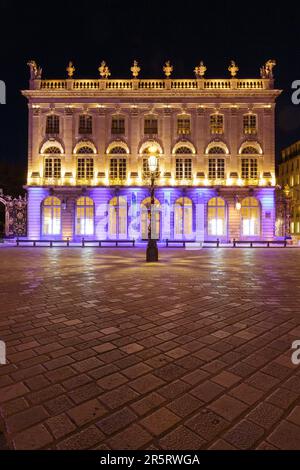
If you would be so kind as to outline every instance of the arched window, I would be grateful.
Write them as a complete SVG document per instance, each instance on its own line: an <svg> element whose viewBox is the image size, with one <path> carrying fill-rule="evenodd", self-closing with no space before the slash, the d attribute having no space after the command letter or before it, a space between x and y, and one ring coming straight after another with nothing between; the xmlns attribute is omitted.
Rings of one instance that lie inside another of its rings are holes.
<svg viewBox="0 0 300 470"><path fill-rule="evenodd" d="M117 196L112 198L109 203L109 221L108 226L109 238L114 239L127 239L127 201L125 197L121 196Z"/></svg>
<svg viewBox="0 0 300 470"><path fill-rule="evenodd" d="M152 210L152 214L151 221L152 221L151 232L152 239L160 239L160 205L159 200L155 199L154 207L151 207L151 198L149 197L143 200L141 204L141 236L143 240L148 239L148 235L150 219L150 210Z"/></svg>
<svg viewBox="0 0 300 470"><path fill-rule="evenodd" d="M252 155L259 154L259 153L256 147L252 146L249 145L249 146L244 147L241 152L241 154L250 154Z"/></svg>
<svg viewBox="0 0 300 470"><path fill-rule="evenodd" d="M224 148L220 146L216 146L218 145L211 147L210 147L208 151L208 154L224 154L226 153Z"/></svg>
<svg viewBox="0 0 300 470"><path fill-rule="evenodd" d="M174 238L183 239L188 238L186 239L191 239L193 236L193 232L192 221L193 217L192 206L192 200L186 197L182 197L177 199L175 203L174 212Z"/></svg>
<svg viewBox="0 0 300 470"><path fill-rule="evenodd" d="M192 152L191 148L190 148L186 146L180 146L182 147L178 147L175 151L175 154L192 154Z"/></svg>
<svg viewBox="0 0 300 470"><path fill-rule="evenodd" d="M94 231L94 203L92 199L88 197L80 197L76 203L76 235L93 235Z"/></svg>
<svg viewBox="0 0 300 470"><path fill-rule="evenodd" d="M60 154L61 152L60 148L55 146L50 146L44 149L46 150L43 150L43 154Z"/></svg>
<svg viewBox="0 0 300 470"><path fill-rule="evenodd" d="M46 198L43 202L43 208L42 206L43 214L43 235L59 235L61 232L61 201L56 197L51 196Z"/></svg>
<svg viewBox="0 0 300 470"><path fill-rule="evenodd" d="M209 200L208 205L208 235L215 236L221 236L226 234L226 207L225 202L222 198L218 197L214 197Z"/></svg>
<svg viewBox="0 0 300 470"><path fill-rule="evenodd" d="M258 236L260 233L260 207L259 202L256 198L252 197L247 197L242 200L241 205L241 211L242 233L243 236Z"/></svg>
<svg viewBox="0 0 300 470"><path fill-rule="evenodd" d="M77 154L93 154L94 152L93 148L87 145L88 146L82 146L77 150Z"/></svg>
<svg viewBox="0 0 300 470"><path fill-rule="evenodd" d="M112 154L125 154L127 153L125 148L124 148L120 146L116 146L112 148L111 148L109 153Z"/></svg>

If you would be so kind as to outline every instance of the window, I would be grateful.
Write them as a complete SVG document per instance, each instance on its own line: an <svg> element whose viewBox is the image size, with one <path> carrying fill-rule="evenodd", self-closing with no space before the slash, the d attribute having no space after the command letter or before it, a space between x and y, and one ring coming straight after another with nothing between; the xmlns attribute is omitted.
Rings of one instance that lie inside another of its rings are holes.
<svg viewBox="0 0 300 470"><path fill-rule="evenodd" d="M78 158L77 165L77 178L80 179L89 179L93 178L94 174L94 162L93 158L86 158L82 157L84 158Z"/></svg>
<svg viewBox="0 0 300 470"><path fill-rule="evenodd" d="M247 146L243 148L241 153L244 154L250 154L255 155L259 153L256 147L252 146Z"/></svg>
<svg viewBox="0 0 300 470"><path fill-rule="evenodd" d="M111 131L111 133L116 135L125 134L125 119L123 118L112 118Z"/></svg>
<svg viewBox="0 0 300 470"><path fill-rule="evenodd" d="M155 118L145 118L144 123L144 134L149 135L157 134L158 132L158 120Z"/></svg>
<svg viewBox="0 0 300 470"><path fill-rule="evenodd" d="M124 158L111 158L110 163L110 179L118 179L122 180L126 179L126 159Z"/></svg>
<svg viewBox="0 0 300 470"><path fill-rule="evenodd" d="M153 208L151 205L151 198L149 197L142 201L141 206L141 236L143 240L148 239L149 233L150 214L150 210L152 211L151 218L151 235L152 239L160 239L160 205L159 200L155 199Z"/></svg>
<svg viewBox="0 0 300 470"><path fill-rule="evenodd" d="M92 199L88 197L80 197L76 203L76 235L93 235L94 231L94 204Z"/></svg>
<svg viewBox="0 0 300 470"><path fill-rule="evenodd" d="M176 179L191 179L192 177L192 161L193 160L189 159L176 158Z"/></svg>
<svg viewBox="0 0 300 470"><path fill-rule="evenodd" d="M215 145L217 146L210 147L208 151L208 154L224 154L226 153L223 147L219 146Z"/></svg>
<svg viewBox="0 0 300 470"><path fill-rule="evenodd" d="M242 235L247 236L258 236L260 233L260 210L259 203L257 199L253 197L249 197L243 199L241 203L241 213L242 231Z"/></svg>
<svg viewBox="0 0 300 470"><path fill-rule="evenodd" d="M254 114L245 114L243 117L243 128L244 134L248 134L246 135L252 134L256 134L257 130L257 116Z"/></svg>
<svg viewBox="0 0 300 470"><path fill-rule="evenodd" d="M94 153L93 148L87 145L83 145L85 146L82 146L77 150L77 154L92 154Z"/></svg>
<svg viewBox="0 0 300 470"><path fill-rule="evenodd" d="M174 238L184 239L187 238L189 239L193 237L192 216L192 202L188 197L183 197L176 200L174 210Z"/></svg>
<svg viewBox="0 0 300 470"><path fill-rule="evenodd" d="M91 116L84 114L79 116L79 133L82 134L92 134L92 116Z"/></svg>
<svg viewBox="0 0 300 470"><path fill-rule="evenodd" d="M182 147L178 147L175 152L177 154L192 154L192 150L189 147L185 146L180 146Z"/></svg>
<svg viewBox="0 0 300 470"><path fill-rule="evenodd" d="M190 126L190 118L178 118L177 121L177 134L180 135L189 135L191 131Z"/></svg>
<svg viewBox="0 0 300 470"><path fill-rule="evenodd" d="M109 238L114 239L127 239L127 202L126 198L122 196L118 196L111 199L109 203L109 224L108 222L109 230Z"/></svg>
<svg viewBox="0 0 300 470"><path fill-rule="evenodd" d="M61 159L59 158L45 158L44 165L44 177L47 178L61 178Z"/></svg>
<svg viewBox="0 0 300 470"><path fill-rule="evenodd" d="M221 197L216 197L209 200L208 205L208 235L215 236L221 236L226 234L226 209L225 202Z"/></svg>
<svg viewBox="0 0 300 470"><path fill-rule="evenodd" d="M125 149L126 148L124 148L120 146L116 146L114 147L110 150L110 154L125 154L127 153Z"/></svg>
<svg viewBox="0 0 300 470"><path fill-rule="evenodd" d="M224 116L221 114L216 113L211 115L210 116L210 130L212 134L223 134L224 130Z"/></svg>
<svg viewBox="0 0 300 470"><path fill-rule="evenodd" d="M255 158L242 158L241 163L241 175L242 179L257 179L258 177L258 170L257 159Z"/></svg>
<svg viewBox="0 0 300 470"><path fill-rule="evenodd" d="M46 121L46 134L59 134L59 116L55 115L48 115Z"/></svg>
<svg viewBox="0 0 300 470"><path fill-rule="evenodd" d="M222 158L209 158L208 163L209 164L208 171L208 179L224 179L225 177L225 160Z"/></svg>
<svg viewBox="0 0 300 470"><path fill-rule="evenodd" d="M56 197L49 197L44 200L43 205L43 235L59 235L61 230L61 201Z"/></svg>
<svg viewBox="0 0 300 470"><path fill-rule="evenodd" d="M60 154L61 152L59 147L54 146L50 146L46 148L43 152L43 154Z"/></svg>

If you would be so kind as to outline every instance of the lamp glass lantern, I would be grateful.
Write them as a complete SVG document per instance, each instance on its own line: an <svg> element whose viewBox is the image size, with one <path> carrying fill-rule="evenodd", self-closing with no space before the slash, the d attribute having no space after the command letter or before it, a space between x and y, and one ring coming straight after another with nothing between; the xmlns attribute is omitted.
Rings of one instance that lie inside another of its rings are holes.
<svg viewBox="0 0 300 470"><path fill-rule="evenodd" d="M148 163L149 169L151 173L155 173L157 169L158 164L158 160L156 156L154 155L150 155L148 158Z"/></svg>

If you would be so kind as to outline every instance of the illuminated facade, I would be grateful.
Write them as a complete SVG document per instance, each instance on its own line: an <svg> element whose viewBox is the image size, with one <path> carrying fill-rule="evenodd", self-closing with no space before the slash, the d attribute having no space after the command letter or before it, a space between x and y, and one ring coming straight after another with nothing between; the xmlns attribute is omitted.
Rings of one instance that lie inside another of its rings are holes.
<svg viewBox="0 0 300 470"><path fill-rule="evenodd" d="M150 202L147 159L150 148L155 148L159 161L156 183L156 203L153 209L156 238L201 240L270 239L274 238L275 222L274 194L275 184L274 113L276 98L281 91L274 89L273 72L274 61L269 61L261 68L260 79L237 79L238 68L233 61L228 69L229 79L206 79L205 74L206 68L202 62L195 69L196 79L171 79L173 68L168 61L164 67L165 79L139 79L140 68L135 60L131 68L132 78L125 80L111 79L107 65L103 62L99 68L100 79L73 79L74 67L71 62L67 68L68 78L59 80L43 80L35 61L29 63L31 73L29 89L22 92L28 99L29 111L28 178L28 237L34 239L44 238L97 239L133 238L140 240L147 238L148 211Z"/></svg>
<svg viewBox="0 0 300 470"><path fill-rule="evenodd" d="M300 141L299 141L282 150L281 159L281 163L279 164L278 175L278 183L283 190L285 195L286 205L288 205L288 212L287 216L289 225L288 229L289 233L297 238L300 236ZM281 217L282 224L284 224L284 216Z"/></svg>

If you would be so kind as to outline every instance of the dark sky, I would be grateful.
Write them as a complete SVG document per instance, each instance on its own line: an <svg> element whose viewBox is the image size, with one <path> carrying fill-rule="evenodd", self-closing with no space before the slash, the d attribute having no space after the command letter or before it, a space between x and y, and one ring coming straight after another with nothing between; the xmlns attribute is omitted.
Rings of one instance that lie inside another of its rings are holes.
<svg viewBox="0 0 300 470"><path fill-rule="evenodd" d="M13 0L0 0L0 79L5 81L7 89L7 105L0 105L0 165L7 164L14 168L15 175L25 178L27 138L27 105L19 90L28 87L29 72L25 62L32 57L43 67L43 76L47 78L61 78L66 76L65 68L69 60L74 60L77 78L99 77L97 69L101 60L105 59L110 67L113 78L130 78L130 67L135 57L142 68L141 77L161 77L163 61L170 59L174 67L174 78L193 77L193 68L203 59L208 68L207 77L228 77L227 69L230 59L235 59L240 68L239 77L259 77L259 68L268 58L276 58L278 65L275 70L276 87L284 90L277 104L277 159L282 147L300 138L300 107L291 104L291 82L300 78L300 2L281 2L282 7L276 2L234 1L168 0L141 0L137 2L129 0L114 0L82 1L60 0L17 2ZM4 179L0 174L0 188Z"/></svg>

